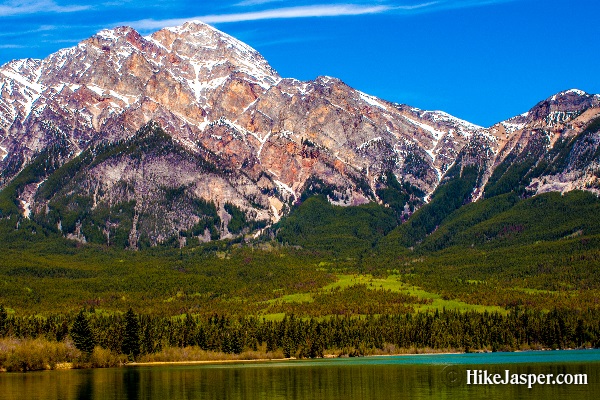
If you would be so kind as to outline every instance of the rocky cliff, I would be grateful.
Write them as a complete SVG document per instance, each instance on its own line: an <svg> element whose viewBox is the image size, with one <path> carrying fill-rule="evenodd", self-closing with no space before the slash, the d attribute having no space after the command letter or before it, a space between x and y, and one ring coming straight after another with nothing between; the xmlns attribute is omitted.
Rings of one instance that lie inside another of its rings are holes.
<svg viewBox="0 0 600 400"><path fill-rule="evenodd" d="M208 240L252 231L276 221L306 192L325 192L333 204L354 205L378 200L390 174L425 195L411 202L418 207L439 187L466 167L475 165L479 172L470 201L520 186L529 193L580 188L597 191L600 97L574 90L563 92L538 104L529 112L485 129L439 111L426 111L381 100L351 88L336 78L322 77L306 82L280 77L254 49L205 24L191 22L175 28L165 28L145 38L129 27L102 31L73 48L62 50L43 60L16 60L0 67L0 184L8 204L2 207L3 215L18 214L36 219L78 240L115 241L134 248L142 241L153 244L170 240Z"/></svg>

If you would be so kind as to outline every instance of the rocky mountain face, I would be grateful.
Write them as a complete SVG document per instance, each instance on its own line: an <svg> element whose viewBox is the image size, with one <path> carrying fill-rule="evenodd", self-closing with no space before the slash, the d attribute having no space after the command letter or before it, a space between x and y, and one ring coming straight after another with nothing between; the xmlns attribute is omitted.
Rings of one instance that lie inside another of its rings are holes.
<svg viewBox="0 0 600 400"><path fill-rule="evenodd" d="M488 130L498 139L492 170L495 176L489 187L488 194L507 190L508 185L515 184L534 194L552 191L589 190L598 194L600 186L600 151L598 146L600 139L600 96L588 94L579 90L572 89L557 94L539 103L528 112L495 125Z"/></svg>
<svg viewBox="0 0 600 400"><path fill-rule="evenodd" d="M475 166L479 173L470 200L501 193L504 187L521 186L530 193L578 188L597 191L600 97L573 90L564 92L536 105L530 112L485 129L438 111L425 111L375 98L352 88L336 78L322 77L306 82L280 77L254 49L202 23L187 23L180 27L164 29L146 37L127 27L103 31L73 48L62 50L43 60L17 60L0 67L0 186L6 202L0 204L4 217L19 214L39 221L77 239L118 243L131 247L173 240L210 240L249 232L279 220L304 193L325 192L333 204L353 205L382 200L379 193L388 186L390 175L423 193L422 199L411 194L411 205L419 207L439 186L461 174L465 167Z"/></svg>

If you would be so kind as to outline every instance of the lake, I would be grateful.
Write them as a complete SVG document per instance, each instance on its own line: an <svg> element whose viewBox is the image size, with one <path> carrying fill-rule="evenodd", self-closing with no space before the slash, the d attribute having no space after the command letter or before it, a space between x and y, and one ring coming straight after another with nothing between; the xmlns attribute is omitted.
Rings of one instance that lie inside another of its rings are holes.
<svg viewBox="0 0 600 400"><path fill-rule="evenodd" d="M119 368L87 370L50 371L27 373L0 373L0 399L12 400L31 399L69 400L98 399L147 399L154 400L213 399L469 399L475 398L500 399L516 398L539 399L598 399L600 392L600 350L557 351L442 355L426 355L238 363L187 365L135 366ZM473 384L475 378L484 380L484 369L491 375L498 373L503 380L507 369L510 377L523 374L528 379L528 375L553 374L553 380L560 374L587 374L587 385L532 384L530 389L526 384L505 385ZM467 370L481 370L479 374L471 372L471 384L467 384Z"/></svg>

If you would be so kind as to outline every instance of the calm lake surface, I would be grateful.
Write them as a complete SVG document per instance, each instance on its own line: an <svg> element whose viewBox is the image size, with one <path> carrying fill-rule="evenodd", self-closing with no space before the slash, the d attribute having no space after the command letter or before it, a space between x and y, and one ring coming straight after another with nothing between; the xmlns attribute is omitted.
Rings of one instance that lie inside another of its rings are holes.
<svg viewBox="0 0 600 400"><path fill-rule="evenodd" d="M156 400L219 399L425 399L433 398L450 399L511 399L516 398L539 399L574 399L579 400L600 398L600 350L535 352L376 357L225 364L146 366L88 370L53 371L29 373L0 373L0 399L14 400L31 399L145 399ZM491 374L500 373L503 377L506 369L512 374L587 374L588 385L533 385L531 389L525 385L467 385L467 370L486 370Z"/></svg>

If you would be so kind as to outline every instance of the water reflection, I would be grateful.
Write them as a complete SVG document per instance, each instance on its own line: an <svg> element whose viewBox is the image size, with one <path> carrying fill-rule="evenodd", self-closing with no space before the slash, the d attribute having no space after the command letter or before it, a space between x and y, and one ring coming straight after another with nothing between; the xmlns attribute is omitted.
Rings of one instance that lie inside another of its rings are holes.
<svg viewBox="0 0 600 400"><path fill-rule="evenodd" d="M123 387L126 394L126 400L136 400L140 398L140 370L135 368L127 368L123 374Z"/></svg>
<svg viewBox="0 0 600 400"><path fill-rule="evenodd" d="M76 397L77 400L94 400L93 391L93 371L81 371L80 376L76 385L77 392Z"/></svg>
<svg viewBox="0 0 600 400"><path fill-rule="evenodd" d="M456 362L458 358L427 358L419 360L420 364L406 364L407 358L394 358L276 362L256 364L239 364L138 367L98 370L53 371L22 374L0 374L0 398L9 400L34 399L86 400L119 399L135 400L140 399L158 400L209 399L214 400L237 399L412 399L446 398L455 399L485 398L503 400L507 398L596 400L600 389L600 352L595 352L595 361L590 361L588 352L583 362L528 363L524 362L493 364L495 355L480 358L489 362L480 364L456 364L458 373L466 373L467 368L488 369L492 372L502 372L507 368L513 373L556 374L563 373L587 373L589 384L585 386L538 385L531 389L526 386L497 385L468 386L463 383L456 387L445 385L442 373L446 365ZM511 360L518 360L511 355Z"/></svg>

